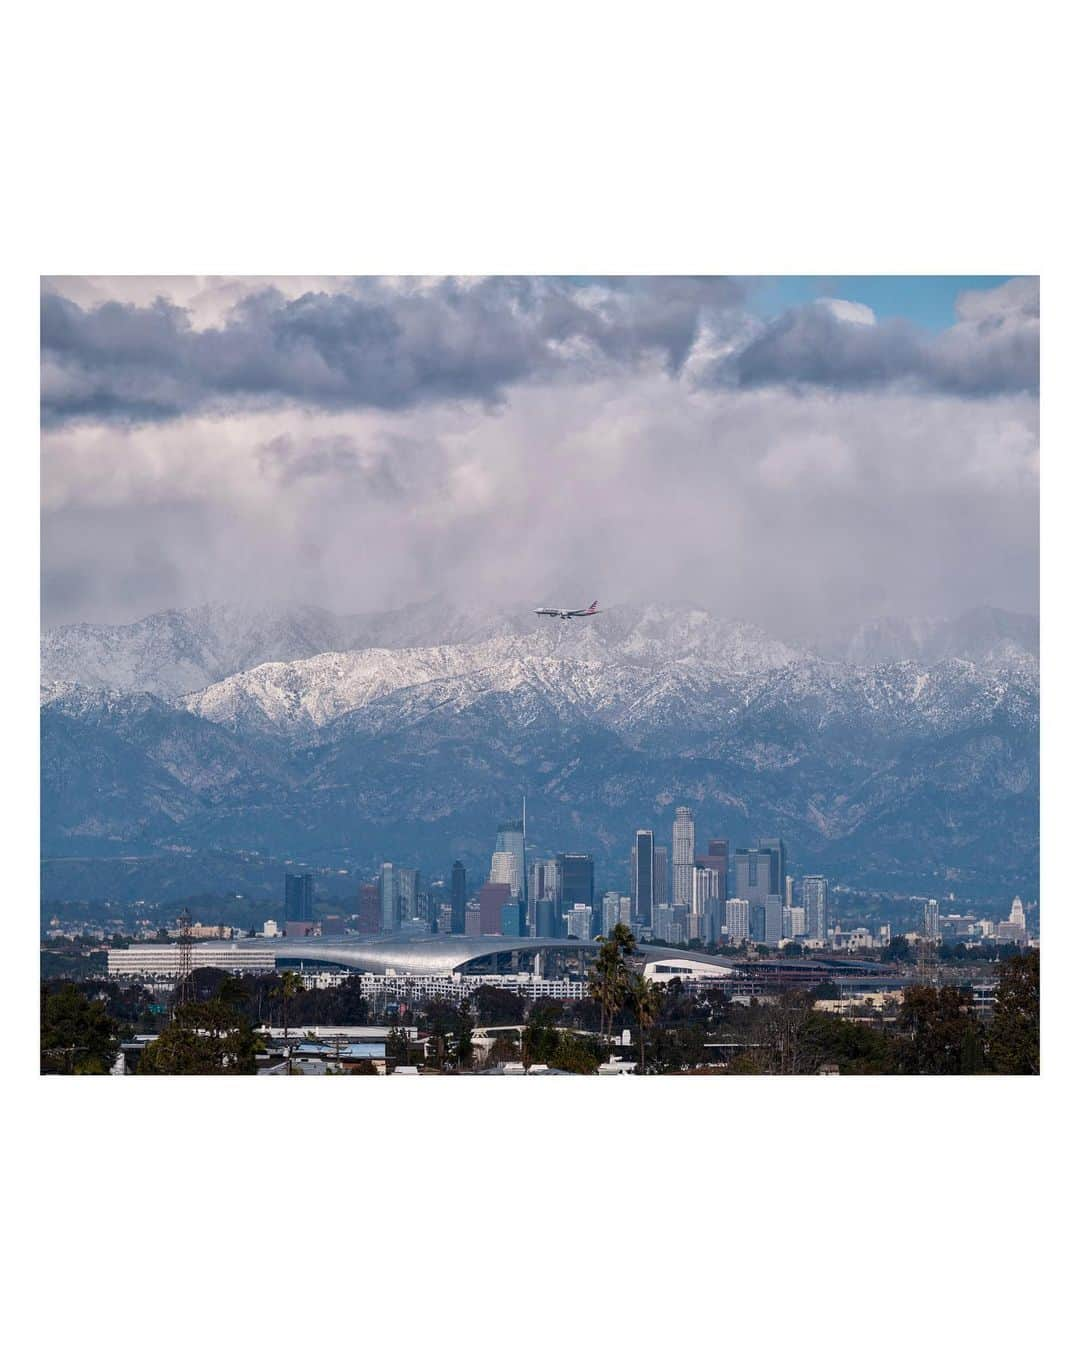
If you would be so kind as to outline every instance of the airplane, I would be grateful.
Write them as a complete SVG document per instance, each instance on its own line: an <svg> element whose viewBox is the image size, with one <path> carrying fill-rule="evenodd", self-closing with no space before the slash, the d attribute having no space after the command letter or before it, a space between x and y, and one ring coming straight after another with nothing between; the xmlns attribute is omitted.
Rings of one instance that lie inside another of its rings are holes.
<svg viewBox="0 0 1080 1349"><path fill-rule="evenodd" d="M595 599L587 609L578 609L574 610L542 607L538 608L534 611L536 615L556 618L567 620L574 618L594 616L600 612L597 607L598 603Z"/></svg>

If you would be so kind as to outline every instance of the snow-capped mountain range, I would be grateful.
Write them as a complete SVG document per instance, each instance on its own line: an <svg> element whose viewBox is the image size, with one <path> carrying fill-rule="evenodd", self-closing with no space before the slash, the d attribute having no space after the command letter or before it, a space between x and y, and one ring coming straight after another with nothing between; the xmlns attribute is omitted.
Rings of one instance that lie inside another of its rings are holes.
<svg viewBox="0 0 1080 1349"><path fill-rule="evenodd" d="M809 651L778 640L749 624L718 620L701 611L622 607L569 624L514 614L471 612L434 601L389 613L342 617L314 608L260 612L225 606L162 613L125 626L77 625L45 632L42 641L44 839L46 850L115 852L167 847L343 850L359 863L394 848L430 868L435 847L483 855L492 823L522 787L529 788L538 840L550 832L550 849L584 847L616 863L633 828L685 799L717 830L741 838L782 832L808 857L866 874L970 874L985 885L1007 865L1013 887L1036 870L1038 679L1036 621L987 609L950 622L890 621L866 625Z"/></svg>

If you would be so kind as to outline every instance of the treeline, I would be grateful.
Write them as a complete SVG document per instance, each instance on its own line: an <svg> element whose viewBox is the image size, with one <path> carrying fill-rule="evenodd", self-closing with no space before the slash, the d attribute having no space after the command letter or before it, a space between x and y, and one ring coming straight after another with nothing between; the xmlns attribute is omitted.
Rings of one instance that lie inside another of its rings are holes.
<svg viewBox="0 0 1080 1349"><path fill-rule="evenodd" d="M542 1063L576 1073L593 1073L629 1029L639 1073L817 1074L1037 1074L1039 1070L1039 952L1018 954L1003 964L991 1016L977 1016L970 990L953 985L908 987L894 1020L875 1013L860 1022L815 1010L813 993L788 992L776 1000L735 1004L720 987L696 992L676 978L661 986L633 972L627 958L633 947L615 931L600 947L590 978L590 996L579 1000L527 1002L511 991L482 985L464 1006L433 1000L414 1011L392 1006L384 1012L389 1066L421 1063L447 1073L474 1068L473 1031L479 1027L498 1027L488 1061ZM333 988L305 990L295 973L237 979L216 971L197 971L193 1000L171 1014L144 988L101 980L43 983L41 994L41 1072L48 1074L108 1073L123 1038L143 1031L160 1037L140 1054L140 1073L255 1073L259 1025L363 1024L373 1019L359 979L350 978ZM429 1054L405 1033L410 1025L432 1037Z"/></svg>

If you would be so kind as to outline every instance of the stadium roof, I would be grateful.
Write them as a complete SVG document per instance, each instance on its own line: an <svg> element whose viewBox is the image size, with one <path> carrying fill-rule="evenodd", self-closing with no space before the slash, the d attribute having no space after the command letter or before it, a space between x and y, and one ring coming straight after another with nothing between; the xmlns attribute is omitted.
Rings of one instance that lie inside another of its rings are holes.
<svg viewBox="0 0 1080 1349"><path fill-rule="evenodd" d="M596 949L595 944L566 938L555 939L434 935L412 936L387 934L366 938L247 939L235 944L242 947L272 950L277 961L298 961L332 964L378 974L392 973L404 975L446 975L462 971L470 962L501 953L555 950L569 954ZM669 958L687 960L714 965L722 972L736 968L731 958L644 944L634 952L650 960Z"/></svg>

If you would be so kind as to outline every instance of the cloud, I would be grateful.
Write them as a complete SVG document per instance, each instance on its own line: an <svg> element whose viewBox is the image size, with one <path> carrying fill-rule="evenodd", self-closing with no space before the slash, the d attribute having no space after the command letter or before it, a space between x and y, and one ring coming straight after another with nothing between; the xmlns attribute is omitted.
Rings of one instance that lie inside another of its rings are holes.
<svg viewBox="0 0 1080 1349"><path fill-rule="evenodd" d="M827 390L727 389L692 395L658 368L632 377L617 373L559 390L528 384L512 390L495 416L456 403L400 412L259 412L222 419L208 416L140 428L62 427L45 433L43 536L50 620L132 618L154 609L230 599L317 604L342 612L392 607L437 593L478 607L536 603L557 596L697 604L781 630L873 614L954 612L984 601L1027 610L1037 607L1037 474L1036 405L1024 394L989 400L866 391L838 398ZM93 594L66 594L63 579L79 571L95 578ZM132 562L140 549L156 550L152 572Z"/></svg>
<svg viewBox="0 0 1080 1349"><path fill-rule="evenodd" d="M985 396L1038 390L1038 284L1036 279L1020 278L995 289L961 295L957 323L938 336L899 318L876 322L867 307L837 300L820 301L788 311L770 323L733 355L714 362L703 375L705 384L733 383L746 387L780 384L791 386L815 385L847 390L900 386L965 396Z"/></svg>
<svg viewBox="0 0 1080 1349"><path fill-rule="evenodd" d="M211 600L318 604L340 611L388 608L439 593L482 607L572 597L696 604L787 631L882 614L954 613L982 602L1025 611L1038 608L1037 282L1025 279L958 297L956 323L937 337L849 302L816 302L765 323L745 306L745 288L718 278L589 278L555 281L534 278L337 280L315 289L300 281L131 281L111 300L109 283L47 283L43 299L46 418L42 440L43 592L46 622L119 620Z"/></svg>
<svg viewBox="0 0 1080 1349"><path fill-rule="evenodd" d="M344 289L312 290L290 298L276 285L243 290L218 324L197 328L186 308L161 295L143 304L110 299L87 307L47 282L42 295L43 419L46 426L69 420L157 421L200 411L294 404L323 409L402 408L459 399L489 403L501 399L511 385L533 378L581 378L600 367L658 358L674 373L682 367L707 313L732 307L743 294L739 284L722 278L631 278L572 281L540 278L443 279L430 282L359 278Z"/></svg>

